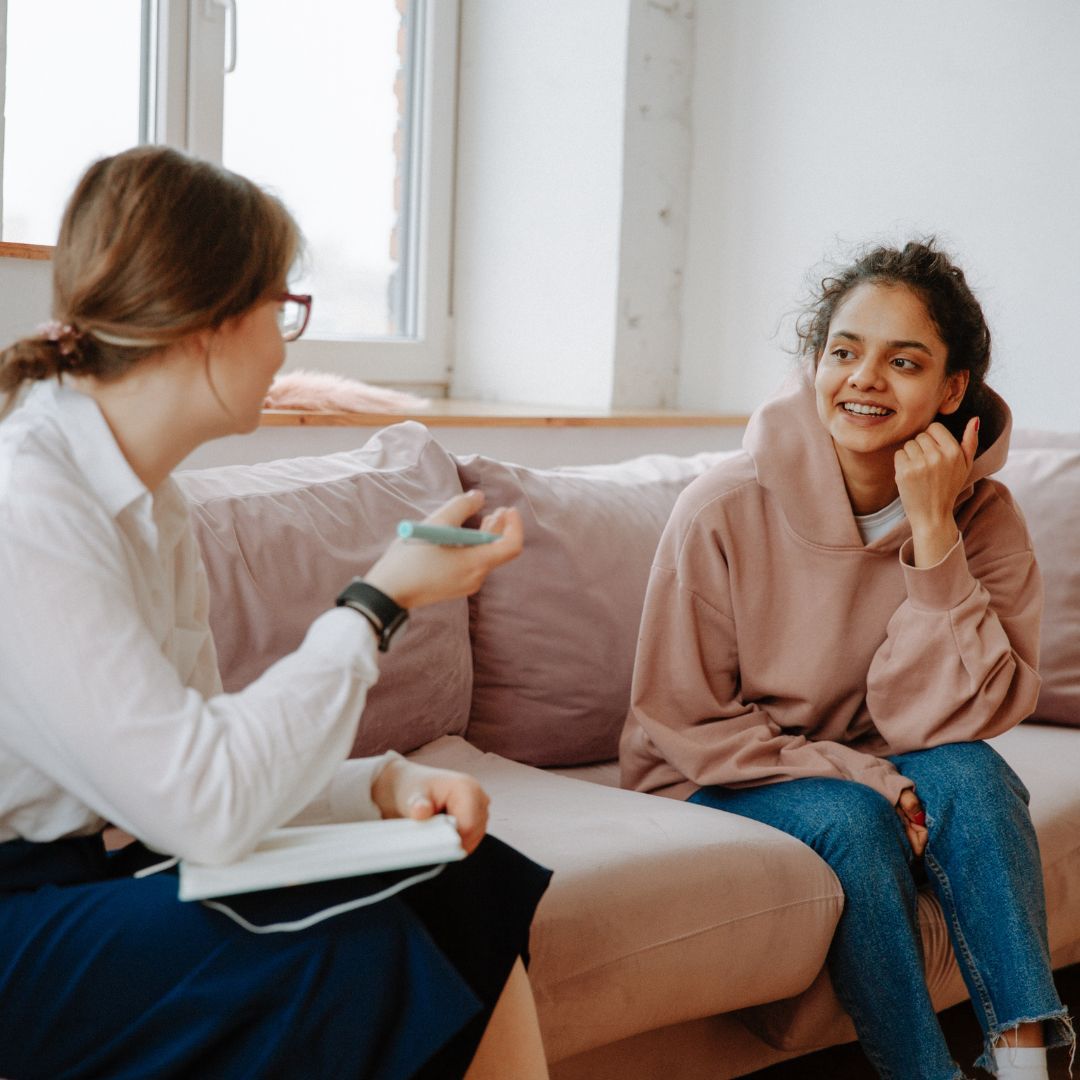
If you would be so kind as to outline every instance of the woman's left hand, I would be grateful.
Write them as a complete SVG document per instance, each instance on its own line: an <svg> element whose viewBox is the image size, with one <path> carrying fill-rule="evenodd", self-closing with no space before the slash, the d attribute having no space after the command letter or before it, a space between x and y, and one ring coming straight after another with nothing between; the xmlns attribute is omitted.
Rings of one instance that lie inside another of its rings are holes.
<svg viewBox="0 0 1080 1080"><path fill-rule="evenodd" d="M488 817L489 798L475 778L462 773L429 767L402 759L393 759L383 768L372 787L372 798L384 818L405 817L422 820L441 812L452 815L456 820L463 847L468 854L474 851L485 834Z"/></svg>
<svg viewBox="0 0 1080 1080"><path fill-rule="evenodd" d="M958 532L953 515L956 498L967 482L978 446L979 418L971 418L965 429L962 442L958 442L942 423L936 421L894 454L895 477L902 504L912 528L916 566L933 566L943 558L956 541Z"/></svg>
<svg viewBox="0 0 1080 1080"><path fill-rule="evenodd" d="M914 789L908 788L902 792L896 807L913 852L916 858L922 857L928 841L928 834L925 811Z"/></svg>

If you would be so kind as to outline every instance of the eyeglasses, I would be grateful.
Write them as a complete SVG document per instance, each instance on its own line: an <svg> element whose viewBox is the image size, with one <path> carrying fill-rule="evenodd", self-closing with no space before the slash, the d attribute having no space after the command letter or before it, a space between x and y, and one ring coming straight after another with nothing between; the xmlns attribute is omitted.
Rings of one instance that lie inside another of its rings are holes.
<svg viewBox="0 0 1080 1080"><path fill-rule="evenodd" d="M303 334L310 318L313 297L309 294L294 294L285 292L274 298L279 305L277 316L278 324L283 340L287 342L295 341Z"/></svg>

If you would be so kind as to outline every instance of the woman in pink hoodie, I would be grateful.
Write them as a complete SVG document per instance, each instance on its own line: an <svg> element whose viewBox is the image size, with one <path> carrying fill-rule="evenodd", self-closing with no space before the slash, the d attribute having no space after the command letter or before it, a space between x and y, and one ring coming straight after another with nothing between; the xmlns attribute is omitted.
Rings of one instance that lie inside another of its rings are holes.
<svg viewBox="0 0 1080 1080"><path fill-rule="evenodd" d="M986 741L1028 717L1036 703L1041 584L1026 526L1006 488L987 478L1005 462L1012 419L1005 403L985 384L991 335L961 270L931 244L910 243L901 250L879 247L825 281L799 328L806 368L800 379L753 414L740 453L697 480L682 494L658 548L645 603L628 720L621 746L624 785L726 810L776 826L813 847L837 873L847 900L827 958L832 981L866 1052L883 1078L947 1080L963 1076L947 1048L926 987L916 907L917 882L927 877L941 902L987 1046L978 1064L1003 1076L1046 1077L1046 1046L1072 1042L1071 1026L1052 981L1038 848L1022 783Z"/></svg>

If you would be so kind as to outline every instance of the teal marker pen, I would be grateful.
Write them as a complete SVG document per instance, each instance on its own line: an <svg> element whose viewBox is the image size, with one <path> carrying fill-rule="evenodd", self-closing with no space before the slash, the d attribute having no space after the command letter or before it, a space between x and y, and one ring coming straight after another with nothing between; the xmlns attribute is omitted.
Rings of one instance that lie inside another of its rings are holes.
<svg viewBox="0 0 1080 1080"><path fill-rule="evenodd" d="M400 537L407 539L416 539L443 546L471 546L489 543L502 539L499 535L479 530L429 524L403 520L397 525L397 532Z"/></svg>

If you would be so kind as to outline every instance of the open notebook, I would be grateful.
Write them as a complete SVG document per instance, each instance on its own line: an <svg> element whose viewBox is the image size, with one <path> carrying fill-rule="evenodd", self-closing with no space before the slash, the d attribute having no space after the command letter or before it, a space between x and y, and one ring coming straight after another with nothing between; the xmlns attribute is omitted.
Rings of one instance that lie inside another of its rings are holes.
<svg viewBox="0 0 1080 1080"><path fill-rule="evenodd" d="M283 828L270 832L248 856L228 865L203 865L184 860L179 861L179 899L188 901L394 870L445 863L465 858L453 817L438 815L426 820L393 819Z"/></svg>

